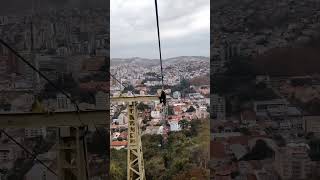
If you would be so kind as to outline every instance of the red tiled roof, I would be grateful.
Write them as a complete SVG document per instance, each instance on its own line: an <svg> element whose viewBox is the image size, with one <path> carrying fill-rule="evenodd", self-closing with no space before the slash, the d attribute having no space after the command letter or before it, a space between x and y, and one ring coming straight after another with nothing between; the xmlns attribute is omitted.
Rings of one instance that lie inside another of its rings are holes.
<svg viewBox="0 0 320 180"><path fill-rule="evenodd" d="M174 112L181 112L182 111L181 106L174 106L173 108Z"/></svg>
<svg viewBox="0 0 320 180"><path fill-rule="evenodd" d="M127 146L128 142L126 141L112 141L111 144L111 146Z"/></svg>
<svg viewBox="0 0 320 180"><path fill-rule="evenodd" d="M226 154L224 144L220 143L222 142L210 141L210 157L214 158L223 159L221 158L226 158L227 155Z"/></svg>

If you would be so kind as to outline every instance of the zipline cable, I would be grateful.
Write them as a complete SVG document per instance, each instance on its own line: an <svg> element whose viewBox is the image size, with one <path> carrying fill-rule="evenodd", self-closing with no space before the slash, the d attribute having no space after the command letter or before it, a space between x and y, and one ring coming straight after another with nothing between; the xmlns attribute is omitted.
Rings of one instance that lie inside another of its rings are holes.
<svg viewBox="0 0 320 180"><path fill-rule="evenodd" d="M164 145L167 141L168 133L170 131L168 125L167 119L168 113L168 109L166 101L166 94L164 90L164 81L163 66L162 55L161 46L160 31L159 22L158 7L157 0L155 0L155 9L157 26L158 44L159 49L160 65L161 72L162 88L160 99L160 103L163 103L163 113L162 120L164 125L163 128L164 128L163 131Z"/></svg>
<svg viewBox="0 0 320 180"><path fill-rule="evenodd" d="M162 90L164 90L164 79L162 61L161 45L159 25L158 10L157 0L155 0L155 4L156 16L157 28L158 42L159 52L160 62L161 74L162 86Z"/></svg>

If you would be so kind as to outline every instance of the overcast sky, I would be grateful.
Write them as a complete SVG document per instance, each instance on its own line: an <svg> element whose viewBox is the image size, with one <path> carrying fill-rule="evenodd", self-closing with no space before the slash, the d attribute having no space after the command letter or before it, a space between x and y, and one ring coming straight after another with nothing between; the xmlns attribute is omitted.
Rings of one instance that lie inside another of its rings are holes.
<svg viewBox="0 0 320 180"><path fill-rule="evenodd" d="M210 0L158 0L158 6L160 29L162 52L163 59L178 56L209 56L210 40ZM111 0L110 13L111 14L110 21L111 38L110 42L111 54L111 58L127 58L132 57L155 58L159 58L158 47L155 9L154 0Z"/></svg>

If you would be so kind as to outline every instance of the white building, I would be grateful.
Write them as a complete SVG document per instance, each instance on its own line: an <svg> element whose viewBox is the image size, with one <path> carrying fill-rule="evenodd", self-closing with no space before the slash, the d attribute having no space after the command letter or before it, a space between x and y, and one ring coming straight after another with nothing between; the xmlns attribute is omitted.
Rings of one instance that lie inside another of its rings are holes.
<svg viewBox="0 0 320 180"><path fill-rule="evenodd" d="M95 96L95 99L96 109L101 110L106 110L108 106L108 101L107 101L109 97L109 94L99 91Z"/></svg>
<svg viewBox="0 0 320 180"><path fill-rule="evenodd" d="M310 133L310 132L314 133L315 136L320 137L320 116L305 115L307 116L303 116L303 128L306 133Z"/></svg>
<svg viewBox="0 0 320 180"><path fill-rule="evenodd" d="M199 119L203 119L207 117L209 113L207 111L207 107L205 106L200 106L200 107L196 109L196 115Z"/></svg>
<svg viewBox="0 0 320 180"><path fill-rule="evenodd" d="M127 115L126 117L124 113L121 113L118 117L118 121L119 125L123 125L128 123L128 120Z"/></svg>
<svg viewBox="0 0 320 180"><path fill-rule="evenodd" d="M202 99L205 97L203 96L199 93L190 93L189 96L190 99Z"/></svg>
<svg viewBox="0 0 320 180"><path fill-rule="evenodd" d="M11 143L7 143L5 144L0 144L0 168L2 168L11 169L13 166L15 161L19 158L23 157L22 149L17 146L16 144Z"/></svg>
<svg viewBox="0 0 320 180"><path fill-rule="evenodd" d="M181 129L180 125L179 125L178 121L170 121L169 123L170 127L170 131L180 131Z"/></svg>
<svg viewBox="0 0 320 180"><path fill-rule="evenodd" d="M112 139L115 140L117 140L121 133L119 132L114 132L112 135Z"/></svg>
<svg viewBox="0 0 320 180"><path fill-rule="evenodd" d="M0 25L4 25L8 24L9 20L10 19L6 16L0 16Z"/></svg>
<svg viewBox="0 0 320 180"><path fill-rule="evenodd" d="M25 112L30 111L31 107L32 109L32 105L34 102L34 95L30 94L24 94L22 95L21 95L14 99L11 103L11 111L15 111L16 112L20 111L21 112Z"/></svg>
<svg viewBox="0 0 320 180"><path fill-rule="evenodd" d="M70 111L75 110L75 107L73 103L70 102L72 101L63 94L59 93L60 94L57 94L56 100L57 106L56 106L58 111Z"/></svg>
<svg viewBox="0 0 320 180"><path fill-rule="evenodd" d="M27 138L40 137L40 136L45 138L47 134L46 128L44 127L40 128L25 128L25 137Z"/></svg>
<svg viewBox="0 0 320 180"><path fill-rule="evenodd" d="M306 144L300 143L302 144L297 144L289 143L286 147L282 147L278 149L275 154L275 163L274 161L275 168L279 175L280 175L281 179L306 179L311 176L313 165L311 160L308 154L309 146Z"/></svg>
<svg viewBox="0 0 320 180"><path fill-rule="evenodd" d="M173 91L173 98L176 99L180 99L181 97L181 93L179 91L175 91L174 93Z"/></svg>
<svg viewBox="0 0 320 180"><path fill-rule="evenodd" d="M257 113L270 111L275 110L284 112L287 111L288 103L285 99L272 99L274 100L260 101L255 101L254 104L254 111Z"/></svg>
<svg viewBox="0 0 320 180"><path fill-rule="evenodd" d="M0 162L11 161L11 160L15 160L20 157L21 153L21 151L17 150L19 147L17 145L9 143L5 144L1 144L0 147Z"/></svg>
<svg viewBox="0 0 320 180"><path fill-rule="evenodd" d="M211 95L211 100L210 104L212 105L212 113L213 113L217 120L225 120L226 116L226 103L225 98L220 96L216 94L212 94L214 95Z"/></svg>
<svg viewBox="0 0 320 180"><path fill-rule="evenodd" d="M151 111L151 117L154 118L158 119L162 116L161 115L160 111Z"/></svg>

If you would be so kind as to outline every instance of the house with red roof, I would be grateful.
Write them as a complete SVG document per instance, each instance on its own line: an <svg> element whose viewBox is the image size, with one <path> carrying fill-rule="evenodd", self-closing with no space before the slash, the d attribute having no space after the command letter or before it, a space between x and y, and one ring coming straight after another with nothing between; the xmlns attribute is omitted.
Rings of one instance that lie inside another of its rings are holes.
<svg viewBox="0 0 320 180"><path fill-rule="evenodd" d="M112 141L111 144L111 148L113 148L119 150L127 147L128 143L127 141Z"/></svg>

